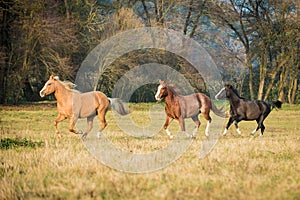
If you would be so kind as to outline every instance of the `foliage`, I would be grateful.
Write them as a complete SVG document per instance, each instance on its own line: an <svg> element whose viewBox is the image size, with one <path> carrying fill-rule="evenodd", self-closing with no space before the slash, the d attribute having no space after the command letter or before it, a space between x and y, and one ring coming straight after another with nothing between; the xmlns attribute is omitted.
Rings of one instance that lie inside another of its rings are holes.
<svg viewBox="0 0 300 200"><path fill-rule="evenodd" d="M0 143L0 149L10 149L19 147L23 147L34 148L43 146L45 144L41 141L37 142L35 142L26 138L21 138L23 139L17 138L1 138Z"/></svg>
<svg viewBox="0 0 300 200"><path fill-rule="evenodd" d="M39 101L38 92L51 73L57 75L64 79L74 80L78 69L88 53L96 46L110 37L123 31L146 26L158 26L176 30L194 39L204 46L214 59L222 75L225 82L233 82L244 97L273 100L277 98L292 104L299 102L299 49L300 45L299 30L299 2L292 0L283 1L247 0L203 0L199 1L191 0L151 0L147 1L143 0L97 1L98 0L56 1L5 0L0 3L0 100L1 104L17 104L21 101ZM126 72L132 64L132 59L123 57L122 66L112 66L107 70L96 88L102 89L105 93L110 94L116 79ZM183 74L197 90L206 90L204 89L189 72ZM174 59L172 66L186 68L186 66L179 60ZM156 52L147 56L152 58L165 56L162 52ZM142 94L137 94L147 101L152 100Z"/></svg>

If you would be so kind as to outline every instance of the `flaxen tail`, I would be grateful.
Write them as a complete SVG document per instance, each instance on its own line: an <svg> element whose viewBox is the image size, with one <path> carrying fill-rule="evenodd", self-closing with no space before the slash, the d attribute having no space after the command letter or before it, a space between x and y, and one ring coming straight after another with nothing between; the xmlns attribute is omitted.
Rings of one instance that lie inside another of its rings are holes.
<svg viewBox="0 0 300 200"><path fill-rule="evenodd" d="M225 118L229 116L223 111L224 106L222 106L219 110L213 102L211 102L212 106L212 110L217 116Z"/></svg>
<svg viewBox="0 0 300 200"><path fill-rule="evenodd" d="M110 102L111 109L115 110L115 111L121 115L125 115L129 114L128 108L127 110L124 105L124 103L120 100L122 99L116 98L108 98Z"/></svg>

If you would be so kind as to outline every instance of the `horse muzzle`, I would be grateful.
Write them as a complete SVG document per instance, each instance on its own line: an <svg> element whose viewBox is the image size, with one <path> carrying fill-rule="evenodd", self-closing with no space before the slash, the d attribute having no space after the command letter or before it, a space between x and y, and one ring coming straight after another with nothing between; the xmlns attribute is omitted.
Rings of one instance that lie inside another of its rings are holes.
<svg viewBox="0 0 300 200"><path fill-rule="evenodd" d="M42 90L39 92L40 96L41 98L42 96L42 98L46 96L44 91Z"/></svg>
<svg viewBox="0 0 300 200"><path fill-rule="evenodd" d="M162 99L162 98L155 96L155 98L159 103Z"/></svg>

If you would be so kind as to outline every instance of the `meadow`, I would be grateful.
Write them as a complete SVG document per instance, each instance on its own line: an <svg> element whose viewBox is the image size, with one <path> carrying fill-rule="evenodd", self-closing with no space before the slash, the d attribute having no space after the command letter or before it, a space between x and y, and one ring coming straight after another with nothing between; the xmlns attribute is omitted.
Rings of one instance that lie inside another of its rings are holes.
<svg viewBox="0 0 300 200"><path fill-rule="evenodd" d="M283 105L282 110L273 110L265 122L266 130L263 137L257 137L258 133L253 137L249 136L250 132L256 127L256 122L241 122L239 126L243 133L239 137L233 125L229 130L226 137L219 137L217 144L208 155L200 160L199 155L205 139L204 131L206 124L205 120L200 116L201 125L196 138L182 156L171 164L158 171L143 173L125 173L111 168L103 164L92 155L86 148L84 143L79 136L68 132L68 119L59 125L63 138L54 137L53 121L57 114L55 104L45 103L20 106L0 106L0 137L1 141L0 158L0 199L257 199L300 199L300 133L299 129L300 105ZM110 110L107 116L108 126L104 132L119 147L138 153L157 150L171 141L162 130L153 137L136 138L124 135L116 123ZM131 118L138 124L147 124L150 104L133 104L129 108L136 111ZM173 122L170 127L173 131L178 129L178 122ZM94 119L95 126L99 124L98 119ZM213 120L217 121L217 117L212 114Z"/></svg>

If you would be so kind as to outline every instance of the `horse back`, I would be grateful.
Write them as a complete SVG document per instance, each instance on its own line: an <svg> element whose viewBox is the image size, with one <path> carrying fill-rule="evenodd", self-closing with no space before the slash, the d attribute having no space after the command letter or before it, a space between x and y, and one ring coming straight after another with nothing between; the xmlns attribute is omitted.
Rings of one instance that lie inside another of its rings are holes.
<svg viewBox="0 0 300 200"><path fill-rule="evenodd" d="M185 119L186 118L192 117L199 114L200 112L205 113L210 110L211 106L211 102L209 98L205 95L201 93L196 93L185 96L181 96L180 98L180 101L181 111Z"/></svg>
<svg viewBox="0 0 300 200"><path fill-rule="evenodd" d="M268 106L266 102L260 100L257 100L253 101L244 101L238 109L238 114L241 110L245 115L245 118L249 120L253 120L258 118L261 115L267 112L268 112Z"/></svg>
<svg viewBox="0 0 300 200"><path fill-rule="evenodd" d="M109 101L105 94L101 93L103 92L95 91L91 91L93 92L82 93L81 96L80 100L81 102L80 117L83 118L90 117L88 116L96 115L97 111L98 110L102 108L106 108L104 109L107 110L109 106Z"/></svg>

